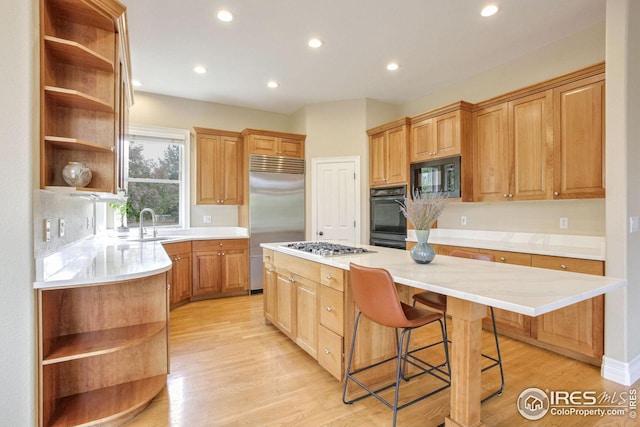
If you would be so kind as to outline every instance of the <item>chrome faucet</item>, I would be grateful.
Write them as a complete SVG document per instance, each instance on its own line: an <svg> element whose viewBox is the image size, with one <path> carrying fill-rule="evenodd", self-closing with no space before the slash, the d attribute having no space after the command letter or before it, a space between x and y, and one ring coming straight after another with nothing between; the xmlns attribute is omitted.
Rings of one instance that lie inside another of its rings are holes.
<svg viewBox="0 0 640 427"><path fill-rule="evenodd" d="M150 208L145 208L140 211L139 217L140 235L140 239L142 240L144 235L143 220L143 216L145 212L149 212L151 213L153 232L153 238L157 238L156 219L156 215L154 211Z"/></svg>

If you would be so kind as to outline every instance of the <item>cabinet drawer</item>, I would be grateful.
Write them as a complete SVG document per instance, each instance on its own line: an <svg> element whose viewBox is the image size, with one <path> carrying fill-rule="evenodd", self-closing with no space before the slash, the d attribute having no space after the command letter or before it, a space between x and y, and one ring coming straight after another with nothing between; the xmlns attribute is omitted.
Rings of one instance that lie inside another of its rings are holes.
<svg viewBox="0 0 640 427"><path fill-rule="evenodd" d="M274 262L274 251L270 249L263 249L263 263L273 264Z"/></svg>
<svg viewBox="0 0 640 427"><path fill-rule="evenodd" d="M344 316L343 299L344 293L326 286L321 286L320 297L320 323L339 335L343 336L343 320Z"/></svg>
<svg viewBox="0 0 640 427"><path fill-rule="evenodd" d="M490 254L494 256L496 262L526 266L531 266L531 254L515 252L482 249L478 252L486 254Z"/></svg>
<svg viewBox="0 0 640 427"><path fill-rule="evenodd" d="M192 251L213 251L225 249L248 249L248 239L221 239L219 240L197 240L192 242Z"/></svg>
<svg viewBox="0 0 640 427"><path fill-rule="evenodd" d="M535 267L568 271L583 273L595 275L604 275L604 261L579 259L573 258L551 256L539 255L532 255L532 266Z"/></svg>
<svg viewBox="0 0 640 427"><path fill-rule="evenodd" d="M321 265L320 270L320 281L322 285L328 286L339 291L344 291L344 270L339 268L326 265Z"/></svg>
<svg viewBox="0 0 640 427"><path fill-rule="evenodd" d="M169 256L174 256L180 254L187 253L191 253L191 241L185 242L167 243L163 244L163 247Z"/></svg>
<svg viewBox="0 0 640 427"><path fill-rule="evenodd" d="M341 382L343 374L343 338L330 330L320 325L319 330L319 337L318 360L319 364L332 375Z"/></svg>
<svg viewBox="0 0 640 427"><path fill-rule="evenodd" d="M276 270L279 272L284 269L298 276L307 278L316 282L320 282L320 264L316 262L306 260L292 256L287 255L279 252L274 252Z"/></svg>

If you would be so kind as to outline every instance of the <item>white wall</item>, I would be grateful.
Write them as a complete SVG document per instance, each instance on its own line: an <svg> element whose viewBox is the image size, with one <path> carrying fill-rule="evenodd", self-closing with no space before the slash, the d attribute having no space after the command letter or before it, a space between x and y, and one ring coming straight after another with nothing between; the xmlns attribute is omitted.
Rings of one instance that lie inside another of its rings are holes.
<svg viewBox="0 0 640 427"><path fill-rule="evenodd" d="M33 154L38 146L38 119L39 85L37 56L38 48L38 26L37 1L17 1L5 6L0 17L0 25L3 35L0 39L0 58L3 58L0 103L0 190L3 206L0 211L0 287L2 294L0 301L0 381L1 392L0 404L1 424L9 426L33 426L36 419L35 366L35 308L33 284L33 242L31 195L34 187L33 176L36 166Z"/></svg>
<svg viewBox="0 0 640 427"><path fill-rule="evenodd" d="M605 361L602 374L607 378L629 384L640 377L640 313L636 307L640 297L640 265L637 258L640 253L640 233L628 233L628 217L640 215L640 171L637 166L640 161L640 83L637 78L640 73L640 3L635 0L607 0L607 126L606 130L607 144L607 191L606 210L607 214L606 229L607 242L606 275L627 278L628 285L626 289L608 294L605 300Z"/></svg>

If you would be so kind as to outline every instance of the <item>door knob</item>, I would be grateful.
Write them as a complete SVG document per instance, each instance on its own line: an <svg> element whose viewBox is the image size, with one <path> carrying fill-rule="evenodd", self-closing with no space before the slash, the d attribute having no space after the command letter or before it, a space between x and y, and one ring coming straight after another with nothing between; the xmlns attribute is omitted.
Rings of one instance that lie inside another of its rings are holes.
<svg viewBox="0 0 640 427"><path fill-rule="evenodd" d="M323 231L320 231L318 234L321 236L325 235L324 234Z"/></svg>

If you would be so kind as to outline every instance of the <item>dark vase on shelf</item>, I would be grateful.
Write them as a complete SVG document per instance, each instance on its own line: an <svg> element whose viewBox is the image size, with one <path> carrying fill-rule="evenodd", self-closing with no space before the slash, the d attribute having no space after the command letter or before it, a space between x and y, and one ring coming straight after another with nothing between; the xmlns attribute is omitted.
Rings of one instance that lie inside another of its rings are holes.
<svg viewBox="0 0 640 427"><path fill-rule="evenodd" d="M418 242L410 251L410 255L413 260L417 263L422 264L427 264L431 262L435 257L435 252L433 248L428 244L428 240L430 232L430 228L425 230L416 230L416 234Z"/></svg>

